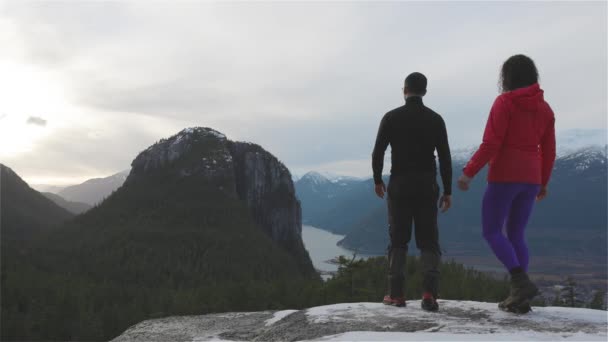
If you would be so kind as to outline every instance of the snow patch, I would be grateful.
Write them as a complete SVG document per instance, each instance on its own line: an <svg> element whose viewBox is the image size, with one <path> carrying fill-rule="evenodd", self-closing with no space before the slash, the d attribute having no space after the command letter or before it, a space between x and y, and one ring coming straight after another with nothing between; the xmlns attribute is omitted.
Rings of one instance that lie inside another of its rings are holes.
<svg viewBox="0 0 608 342"><path fill-rule="evenodd" d="M298 310L282 310L284 311L279 311L275 312L273 318L269 319L265 321L265 326L270 326L288 316L293 313L298 312Z"/></svg>
<svg viewBox="0 0 608 342"><path fill-rule="evenodd" d="M321 306L308 309L306 312L308 319L313 323L325 323L337 320L357 320L367 318L373 316L372 312L375 310L392 309L380 303L341 303L339 304ZM389 310L385 312L390 316L398 315L400 312L393 310Z"/></svg>
<svg viewBox="0 0 608 342"><path fill-rule="evenodd" d="M507 333L495 333L481 334L457 335L448 333L432 332L380 332L354 331L341 334L325 336L314 341L604 341L606 337L582 333L578 333L571 335L553 334L539 333L531 331L526 331L515 334Z"/></svg>
<svg viewBox="0 0 608 342"><path fill-rule="evenodd" d="M213 129L204 127L192 127L184 129L178 133L179 136L184 135L190 135L195 133L202 134L212 135L213 136L220 139L226 139L226 136L222 133Z"/></svg>

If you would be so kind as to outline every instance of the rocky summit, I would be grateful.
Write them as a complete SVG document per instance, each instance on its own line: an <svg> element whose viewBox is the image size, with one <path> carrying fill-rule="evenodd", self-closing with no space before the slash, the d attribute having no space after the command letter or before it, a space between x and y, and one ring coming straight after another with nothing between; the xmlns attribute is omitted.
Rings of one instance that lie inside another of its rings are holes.
<svg viewBox="0 0 608 342"><path fill-rule="evenodd" d="M275 241L289 242L296 246L296 253L301 254L306 253L301 242L301 207L296 195L290 172L282 162L258 145L244 142L235 142L227 139L225 135L211 128L195 127L185 129L170 138L161 140L138 155L132 164L132 169L125 183L129 184L161 170L165 175L176 179L193 176L203 178L209 182L215 182L224 193L245 203L249 209L255 222Z"/></svg>
<svg viewBox="0 0 608 342"><path fill-rule="evenodd" d="M441 310L434 314L420 310L420 301L408 301L408 308L389 307L378 303L347 303L316 307L304 310L293 310L213 314L200 316L174 317L145 321L134 326L112 341L116 342L191 341L303 341L315 340L330 341L376 341L439 340L457 341L588 340L607 341L607 311L574 308L552 307L539 307L527 315L517 315L499 311L496 304L465 301L440 300Z"/></svg>

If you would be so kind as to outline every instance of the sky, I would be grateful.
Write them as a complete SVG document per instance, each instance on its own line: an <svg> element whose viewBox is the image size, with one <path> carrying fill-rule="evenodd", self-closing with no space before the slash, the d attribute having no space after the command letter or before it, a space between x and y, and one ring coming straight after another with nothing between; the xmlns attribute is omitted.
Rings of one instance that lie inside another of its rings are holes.
<svg viewBox="0 0 608 342"><path fill-rule="evenodd" d="M284 162L295 174L313 170L356 176L371 175L370 157L380 118L388 111L403 104L402 83L409 72L423 72L429 81L425 104L444 116L453 148L479 144L490 106L498 94L498 74L501 64L512 54L525 53L536 61L545 97L556 113L558 131L607 127L607 2L388 2L376 3L352 2L137 2L37 2L0 0L0 162L10 167L31 184L74 184L93 177L106 176L129 168L137 154L155 142L187 127L200 126L216 128L233 140L257 142Z"/></svg>

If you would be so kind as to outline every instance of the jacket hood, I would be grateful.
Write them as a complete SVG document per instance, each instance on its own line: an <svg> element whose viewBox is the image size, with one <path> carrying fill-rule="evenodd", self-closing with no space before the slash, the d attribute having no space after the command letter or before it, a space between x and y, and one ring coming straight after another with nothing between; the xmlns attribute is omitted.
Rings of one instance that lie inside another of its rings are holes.
<svg viewBox="0 0 608 342"><path fill-rule="evenodd" d="M532 85L527 87L517 89L503 94L506 98L510 99L513 104L522 109L527 110L535 110L540 104L544 102L544 91L540 87L538 83Z"/></svg>

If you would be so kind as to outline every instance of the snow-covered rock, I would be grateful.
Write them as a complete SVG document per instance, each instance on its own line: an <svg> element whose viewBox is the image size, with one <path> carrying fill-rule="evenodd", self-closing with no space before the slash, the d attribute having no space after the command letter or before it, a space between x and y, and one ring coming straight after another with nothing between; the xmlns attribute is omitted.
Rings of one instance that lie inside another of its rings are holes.
<svg viewBox="0 0 608 342"><path fill-rule="evenodd" d="M213 314L198 316L174 317L144 321L132 327L112 341L118 342L135 341L305 341L395 341L428 340L471 341L510 341L534 340L545 341L568 340L586 340L607 341L608 313L604 311L586 309L553 307L539 307L527 315L516 315L499 311L496 304L464 301L440 300L440 312L431 313L420 310L420 301L408 301L408 308L395 308L376 303L347 303L316 307L305 310L264 311L260 312Z"/></svg>

